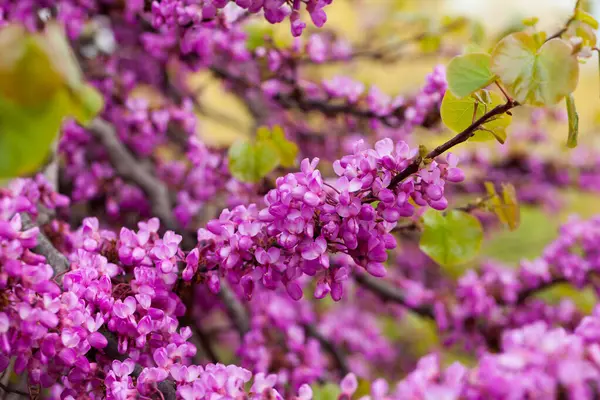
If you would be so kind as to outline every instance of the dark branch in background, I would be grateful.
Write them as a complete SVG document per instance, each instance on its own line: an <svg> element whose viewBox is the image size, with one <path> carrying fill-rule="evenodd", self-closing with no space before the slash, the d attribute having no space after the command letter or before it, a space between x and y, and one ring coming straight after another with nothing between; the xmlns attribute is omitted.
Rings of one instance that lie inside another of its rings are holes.
<svg viewBox="0 0 600 400"><path fill-rule="evenodd" d="M27 397L30 397L30 394L23 391L17 389L13 389L8 386L1 383L0 384L0 389L7 393L12 393Z"/></svg>
<svg viewBox="0 0 600 400"><path fill-rule="evenodd" d="M401 305L419 315L431 319L435 319L433 310L430 305L414 306L408 304L404 295L399 288L393 286L379 278L375 278L364 273L358 273L354 275L355 281L381 298L383 301L396 303Z"/></svg>
<svg viewBox="0 0 600 400"><path fill-rule="evenodd" d="M225 280L222 280L219 293L219 297L224 304L226 308L227 313L232 321L241 338L250 330L250 322L246 310L234 293Z"/></svg>
<svg viewBox="0 0 600 400"><path fill-rule="evenodd" d="M319 341L319 342L332 356L337 366L338 371L340 372L341 376L347 375L350 371L347 361L343 352L329 340L311 324L305 324L304 327L307 334L312 337Z"/></svg>
<svg viewBox="0 0 600 400"><path fill-rule="evenodd" d="M200 343L210 362L215 363L215 364L220 362L218 357L207 334L200 328L194 323L193 328L194 332Z"/></svg>
<svg viewBox="0 0 600 400"><path fill-rule="evenodd" d="M398 122L403 121L405 107L401 106L397 108L389 115L381 116L372 111L358 107L353 104L335 104L329 103L326 99L320 100L305 98L303 92L294 80L288 80L284 82L291 85L292 93L288 94L278 93L272 99L285 109L298 109L305 112L312 111L317 111L328 117L333 117L341 115L347 115L359 118L368 119L376 119L388 126L393 128L398 127ZM211 70L215 76L226 81L230 81L244 90L253 89L261 90L258 86L248 81L242 77L236 76L224 69L217 66L212 66Z"/></svg>
<svg viewBox="0 0 600 400"><path fill-rule="evenodd" d="M169 195L169 191L165 185L148 171L127 149L119 139L113 126L107 122L101 119L95 119L90 126L90 131L102 144L106 149L109 157L113 166L120 176L127 180L136 183L146 194L149 198L153 214L161 220L162 224L167 230L178 231L179 226L171 210L171 204ZM195 241L192 235L184 234L182 243L184 248L189 249L194 247Z"/></svg>

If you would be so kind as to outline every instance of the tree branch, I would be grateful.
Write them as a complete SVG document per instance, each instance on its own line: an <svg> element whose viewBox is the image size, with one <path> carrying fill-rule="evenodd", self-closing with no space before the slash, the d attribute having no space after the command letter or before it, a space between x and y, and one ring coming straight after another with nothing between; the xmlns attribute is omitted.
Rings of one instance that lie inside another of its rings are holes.
<svg viewBox="0 0 600 400"><path fill-rule="evenodd" d="M403 293L395 287L378 278L373 277L364 273L356 273L354 276L355 281L378 296L384 301L393 302L399 304L421 316L431 319L435 319L434 313L431 306L425 305L416 307L408 304Z"/></svg>
<svg viewBox="0 0 600 400"><path fill-rule="evenodd" d="M489 121L493 118L502 115L520 104L512 100L508 100L505 104L497 106L482 116L463 131L444 143L438 146L427 154L426 158L431 159L435 158L457 145L466 141L485 123ZM409 176L417 172L421 163L422 159L419 157L404 170L393 177L388 188L393 189ZM370 196L369 199L364 200L370 200Z"/></svg>
<svg viewBox="0 0 600 400"><path fill-rule="evenodd" d="M234 293L225 280L221 280L221 286L218 295L225 306L227 313L232 321L241 338L250 330L250 324L248 316L244 307L239 301Z"/></svg>
<svg viewBox="0 0 600 400"><path fill-rule="evenodd" d="M176 220L171 210L171 204L168 188L158 179L147 171L141 164L127 149L118 137L114 128L111 124L104 120L97 118L92 123L89 128L92 133L102 144L107 150L107 152L113 166L120 176L138 185L146 194L149 198L153 214L160 219L164 227L175 232L179 229L179 225ZM195 247L195 241L193 236L188 234L183 234L183 247L189 249Z"/></svg>
<svg viewBox="0 0 600 400"><path fill-rule="evenodd" d="M30 394L23 391L17 389L13 389L8 386L1 383L0 384L0 389L7 393L12 393L27 397L30 397Z"/></svg>
<svg viewBox="0 0 600 400"><path fill-rule="evenodd" d="M48 263L54 270L56 279L59 284L61 283L63 274L70 269L70 264L68 260L61 252L56 249L52 243L40 230L37 236L37 245L32 249L36 253L45 256ZM27 230L36 227L28 214L22 212L21 217L23 229Z"/></svg>
<svg viewBox="0 0 600 400"><path fill-rule="evenodd" d="M350 371L345 355L337 346L330 341L320 332L313 325L309 324L305 324L304 327L307 334L312 337L316 339L332 356L342 377L343 376L347 375Z"/></svg>

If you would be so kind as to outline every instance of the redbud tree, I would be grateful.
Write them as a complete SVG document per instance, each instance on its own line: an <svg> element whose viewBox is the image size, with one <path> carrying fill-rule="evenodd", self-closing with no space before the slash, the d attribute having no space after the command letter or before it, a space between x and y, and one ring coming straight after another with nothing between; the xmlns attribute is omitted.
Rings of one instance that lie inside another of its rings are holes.
<svg viewBox="0 0 600 400"><path fill-rule="evenodd" d="M363 43L349 40L326 24L334 0L0 0L0 292L0 389L13 398L209 400L276 399L470 400L481 399L600 399L600 308L582 307L570 296L542 296L554 287L598 289L600 268L600 217L569 220L545 248L511 266L481 255L482 242L519 227L522 204L560 211L562 190L600 191L600 156L591 145L577 147L579 123L573 95L579 80L579 70L596 49L597 22L579 1L558 30L546 32L532 18L490 43L480 40L482 25L462 18L417 21L417 35L384 41L368 33L386 17L366 18ZM417 90L400 94L395 88L370 85L345 72L325 78L318 71L329 66L349 67L363 60L388 65L434 54L448 60L432 69ZM245 107L253 122L244 138L223 149L205 141L204 120L217 119L234 130L249 129L213 110L193 80L199 74L208 75ZM565 121L563 142L550 141L544 125ZM468 47L448 39L466 30ZM352 1L364 13L379 5ZM548 156L539 145L556 149Z"/></svg>

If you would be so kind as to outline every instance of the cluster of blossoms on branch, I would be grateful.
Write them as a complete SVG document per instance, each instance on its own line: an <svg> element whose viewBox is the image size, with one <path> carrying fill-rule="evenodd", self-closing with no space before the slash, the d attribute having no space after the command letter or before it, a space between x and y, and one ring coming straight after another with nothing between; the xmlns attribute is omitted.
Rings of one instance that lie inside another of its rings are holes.
<svg viewBox="0 0 600 400"><path fill-rule="evenodd" d="M483 180L515 182L523 201L549 203L557 188L576 186L597 191L598 158L593 151L564 167L526 152L497 163L479 149L470 154L447 153L484 124L474 121L469 129L428 153L414 144L416 127L435 128L440 119L440 105L448 87L445 67L437 65L413 94L392 94L344 75L313 79L307 68L335 62L349 62L362 53L332 31L307 29L302 14L307 11L315 27L323 27L331 0L0 0L0 22L25 24L31 31L44 31L44 24L54 18L63 24L86 77L105 99L102 113L88 128L66 121L58 145L60 182L48 182L42 175L13 181L0 191L0 371L25 376L30 394L42 389L47 397L64 399L307 400L318 397L319 383L340 381L337 400L356 398L379 400L568 398L585 400L597 397L600 378L599 310L586 317L566 298L555 306L535 297L538 292L561 283L598 288L600 218L569 221L539 259L524 261L516 271L490 260L454 281L441 276L440 268L397 233L416 227L425 210L447 211L453 193L483 193ZM199 116L211 113L189 81L195 72L208 72L245 105L258 127L280 125L299 148L299 172L280 167L253 184L233 178L225 151L208 146L199 137ZM417 361L389 335L380 318L402 323L408 312L435 322L443 343L479 356L474 368L455 363L445 368L436 352ZM272 24L289 20L294 40L288 47L266 34L251 46L253 13ZM531 129L516 138L533 143L543 140L537 112ZM501 114L508 111L518 104L508 97ZM370 381L368 391L357 381Z"/></svg>
<svg viewBox="0 0 600 400"><path fill-rule="evenodd" d="M317 168L318 159L301 161L301 172L289 174L276 180L276 188L265 195L265 208L259 209L257 205L241 206L222 212L218 220L209 221L206 228L198 230L198 240L208 245L192 250L187 257L182 279L191 280L197 272L219 268L232 280L241 284L247 297L251 297L255 285L260 282L267 288L276 288L282 284L293 299L301 299L303 292L296 280L304 275L317 276L318 282L314 294L319 299L330 293L333 300L340 300L343 292L343 282L348 276L348 269L330 267L329 253L343 253L351 256L354 261L374 276L384 276L388 250L396 247L396 240L390 232L401 217L409 217L415 213L415 204L443 210L448 204L444 194L445 182L461 182L465 178L451 154L445 159L433 160L416 174L400 183L392 180L414 164L418 153L403 142L393 143L391 139L384 139L376 143L375 149L364 149L361 142L357 143L353 154L336 161L333 167L339 178L331 183L326 182Z"/></svg>

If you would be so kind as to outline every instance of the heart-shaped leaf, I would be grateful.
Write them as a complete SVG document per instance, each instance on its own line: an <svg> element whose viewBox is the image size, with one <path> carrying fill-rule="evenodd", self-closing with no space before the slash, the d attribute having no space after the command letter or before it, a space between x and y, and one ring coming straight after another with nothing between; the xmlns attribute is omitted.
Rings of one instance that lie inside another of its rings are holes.
<svg viewBox="0 0 600 400"><path fill-rule="evenodd" d="M559 38L551 39L540 46L538 40L523 31L507 36L497 44L492 54L492 62L491 69L500 79L513 98L521 103L526 103L537 106L552 105L556 104L575 89L578 81L579 71L579 64L570 44Z"/></svg>
<svg viewBox="0 0 600 400"><path fill-rule="evenodd" d="M480 249L483 238L483 230L479 220L475 217L463 211L453 210L444 214L430 208L423 216L424 231L421 237L419 246L422 251L439 264L443 266L450 267L465 263L475 257Z"/></svg>
<svg viewBox="0 0 600 400"><path fill-rule="evenodd" d="M278 152L275 146L268 141L259 141L258 143L242 142L238 142L230 147L228 155L230 171L234 177L244 182L258 182L277 167L280 163Z"/></svg>
<svg viewBox="0 0 600 400"><path fill-rule="evenodd" d="M440 112L442 120L446 126L456 133L461 132L487 112L499 105L503 104L503 97L496 92L482 91L480 95L474 95L458 98L449 91L447 91L443 99ZM507 114L502 114L482 125L480 130L476 131L470 140L473 141L486 141L495 139L504 144L507 135L506 130L511 123L512 117Z"/></svg>
<svg viewBox="0 0 600 400"><path fill-rule="evenodd" d="M481 53L470 53L453 58L447 66L446 73L449 89L456 97L461 98L487 86L493 82L496 78L490 69L491 58L489 54Z"/></svg>

